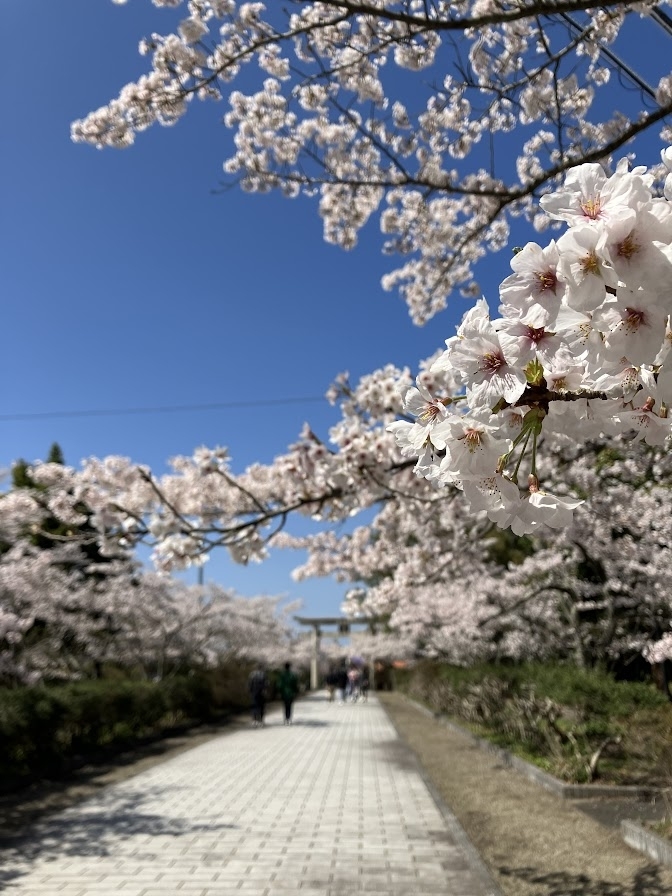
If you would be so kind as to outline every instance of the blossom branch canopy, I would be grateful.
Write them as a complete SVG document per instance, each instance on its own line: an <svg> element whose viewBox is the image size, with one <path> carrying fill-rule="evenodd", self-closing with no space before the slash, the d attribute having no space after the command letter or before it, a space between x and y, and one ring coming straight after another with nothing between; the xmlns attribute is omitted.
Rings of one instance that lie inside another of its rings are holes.
<svg viewBox="0 0 672 896"><path fill-rule="evenodd" d="M551 217L567 224L567 231L545 249L531 242L516 253L511 264L513 273L500 284L500 317L491 320L487 303L482 299L469 311L430 371L452 376L460 387L454 397L435 392L410 388L405 395L405 410L417 420L401 420L389 426L404 456L416 459L415 472L428 480L461 489L471 508L518 535L532 534L541 525L564 529L582 500L545 491L542 481L541 443L570 445L601 435L628 437L656 447L669 444L672 396L670 315L672 309L669 285L672 274L672 174L667 175L663 199L652 192L653 175L641 166L630 171L626 160L610 176L597 164L584 164L568 174L563 189L542 198L542 207ZM662 162L672 170L672 152L663 150Z"/></svg>
<svg viewBox="0 0 672 896"><path fill-rule="evenodd" d="M140 133L155 124L172 125L184 117L193 101L225 101L224 124L232 132L233 146L223 163L225 174L249 191L279 190L290 197L305 194L317 197L326 240L347 249L354 247L363 226L378 217L386 253L404 260L383 278L384 289L399 290L415 323L422 324L445 307L448 296L456 289L471 297L480 294L473 269L478 260L508 244L511 217L525 215L538 229L548 225L548 217L538 214L538 196L555 185L564 172L584 162L606 161L638 134L659 126L667 143L672 137L666 122L672 111L672 77L663 67L658 84L648 85L610 49L621 33L642 19L669 37L662 3L650 0L633 5L613 0L595 8L584 0L515 0L507 5L481 0L419 2L415 0L289 0L285 4L237 3L232 0L154 0L158 19L174 30L142 39L139 51L151 61L148 73L123 88L117 98L72 125L72 138L99 147L129 147ZM601 98L605 90L615 113L605 118Z"/></svg>
<svg viewBox="0 0 672 896"><path fill-rule="evenodd" d="M342 417L332 428L328 445L306 426L298 442L269 465L254 464L236 476L225 448L202 448L172 461L173 472L160 478L124 458L89 459L80 472L57 464L39 464L30 474L42 490L32 496L14 492L4 497L0 533L10 541L23 527L38 526L45 507L65 524L76 525L83 505L106 553L130 550L141 542L152 545L157 568L169 570L202 563L212 549L223 545L239 563L265 559L269 541L279 543L287 518L298 513L326 523L348 519L369 506L401 499L417 506L438 504L442 496L461 490L473 514L521 535L568 526L585 495L545 480L546 449L580 445L595 437L625 437L658 447L669 444L672 394L670 291L672 256L672 175L668 175L661 197L655 193L653 173L640 166L630 170L626 160L610 174L592 162L570 171L562 187L542 200L544 212L567 228L545 248L530 242L512 257L512 273L500 284L500 317L493 319L483 298L465 315L454 337L422 364L415 386L409 371L389 365L364 377L353 387L341 376L327 396L340 404ZM661 164L672 170L672 151L664 150ZM427 488L416 489L414 479L422 480Z"/></svg>
<svg viewBox="0 0 672 896"><path fill-rule="evenodd" d="M520 535L569 525L582 498L544 485L544 445L577 444L596 435L628 436L661 446L670 438L668 410L672 395L669 281L672 258L671 176L660 198L653 187L659 174L672 168L672 149L663 151L660 165L648 170L612 160L629 141L655 125L670 139L666 122L672 111L672 78L665 70L651 87L619 60L612 47L620 33L642 18L669 34L672 24L660 3L608 3L595 10L582 0L497 3L402 0L296 0L279 7L228 0L155 0L155 6L173 8L174 31L143 40L140 51L151 59L151 72L124 88L117 99L73 125L73 139L99 146L127 146L152 124L174 124L196 99L227 101L224 123L233 131L233 149L223 167L245 190L317 195L327 240L351 249L366 222L378 215L389 253L403 255L404 265L384 278L385 287L400 289L417 324L442 309L452 289L479 296L472 269L480 259L508 243L510 217L524 215L538 228L565 232L544 247L530 240L512 259L512 272L500 286L499 317L492 319L485 299L479 299L440 354L427 364L414 387L400 371L404 402L343 399L343 419L331 433L334 451L309 432L269 469L256 465L237 478L209 455L179 460L175 475L159 481L141 471L121 471L126 482L120 499L115 478L98 509L102 531L114 530L118 539L154 539L159 564L189 564L222 543L242 562L261 558L291 512L302 512L321 520L341 519L393 494L392 477L411 466L430 486L461 490L472 512ZM607 86L616 91L623 77L638 85L634 107L603 120L597 98ZM99 491L107 473L90 464L84 479Z"/></svg>

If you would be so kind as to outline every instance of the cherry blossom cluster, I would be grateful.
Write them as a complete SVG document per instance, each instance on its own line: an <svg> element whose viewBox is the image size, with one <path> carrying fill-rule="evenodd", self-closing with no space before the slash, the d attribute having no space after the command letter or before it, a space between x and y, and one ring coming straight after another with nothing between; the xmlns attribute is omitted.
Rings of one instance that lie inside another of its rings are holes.
<svg viewBox="0 0 672 896"><path fill-rule="evenodd" d="M581 162L607 159L638 135L655 126L672 139L665 117L672 112L672 81L663 56L653 87L634 77L610 47L634 27L648 27L652 38L669 33L658 0L642 0L636 5L615 0L587 9L584 0L513 0L505 4L475 0L419 2L408 0L292 0L282 4L228 0L153 0L167 33L154 32L140 41L140 52L152 62L146 74L122 88L117 98L72 125L72 139L99 147L129 147L138 134L156 124L171 126L187 114L194 100L227 102L226 112L215 112L233 136L224 167L226 174L248 191L278 190L290 197L302 194L317 198L326 241L351 249L366 223L378 216L386 254L397 254L403 261L382 280L385 289L399 289L416 324L443 310L453 289L476 296L475 264L508 243L511 221L522 215L541 228L546 220L537 214L537 195L567 170ZM632 39L641 42L646 32L634 30Z"/></svg>
<svg viewBox="0 0 672 896"><path fill-rule="evenodd" d="M31 684L46 678L52 681L90 677L97 664L109 663L119 668L143 669L147 675L162 677L184 666L215 667L219 661L233 658L262 660L279 664L293 648L287 607L281 608L276 597L243 598L215 585L189 586L167 576L138 568L138 564L120 561L105 565L104 575L94 576L78 544L66 544L42 551L20 540L0 559L0 682Z"/></svg>
<svg viewBox="0 0 672 896"><path fill-rule="evenodd" d="M387 428L403 407L396 383L410 389L409 371L386 366L351 386L346 376L338 378L330 397L340 403L343 419L333 428L330 448L308 429L291 449L268 466L256 465L235 476L226 450L198 448L191 457L174 458L172 473L160 478L122 458L90 459L79 472L57 464L37 464L29 472L41 489L11 491L0 500L0 537L14 542L23 530L39 532L41 514L48 512L74 525L82 519L74 514L86 500L108 555L144 542L154 544L156 564L163 570L202 562L217 545L227 546L235 558L250 559L265 554L267 545L307 550L309 556L295 577L334 576L348 589L344 612L384 620L375 642L376 656L439 656L461 663L484 658L572 657L582 662L632 655L665 632L672 613L668 594L672 463L668 454L641 441L628 445L620 438L560 445L544 453L545 479L552 489L590 497L565 530L536 529L528 558L511 535L481 515L473 515L456 487L436 488L433 480L413 474L414 458L402 459ZM11 553L0 566L3 588L4 655L16 670L22 656L25 677L56 657L63 668L67 654L58 638L60 621L78 619L78 642L106 657L165 655L165 663L175 662L180 649L198 650L203 662L228 645L261 647L261 633L268 631L267 653L285 649L284 634L271 624L267 604L205 599L161 575L154 590L131 569L118 577L118 587L98 588L76 576L69 576L45 553L40 567L34 559ZM277 529L295 513L306 513L320 523L345 520L366 508L376 508L370 523L298 538ZM444 371L431 373L439 353L426 361L420 375L423 388L448 395L457 385ZM49 620L54 639L28 649L26 637L36 618ZM291 646L303 656L306 644Z"/></svg>
<svg viewBox="0 0 672 896"><path fill-rule="evenodd" d="M649 445L664 445L670 437L672 392L672 334L670 330L672 259L672 175L668 175L663 199L652 192L653 175L640 167L630 170L624 160L610 176L598 164L584 164L570 171L561 190L545 195L540 204L549 218L568 225L561 237L543 248L532 241L516 252L511 263L513 271L500 285L499 317L491 319L486 301L482 298L466 315L429 372L451 376L459 387L454 394L429 389L421 380L404 395L404 409L409 418L390 425L404 456L416 458L415 473L443 486L451 485L461 489L473 512L485 512L489 519L519 535L533 533L541 524L560 529L569 524L580 499L550 492L543 485L542 442L581 442L602 433L645 441ZM672 170L672 148L661 153L664 164Z"/></svg>
<svg viewBox="0 0 672 896"><path fill-rule="evenodd" d="M398 656L435 656L460 664L487 659L568 659L580 665L630 663L643 651L648 660L648 645L667 631L672 614L667 571L672 560L672 497L669 487L672 465L667 451L613 439L552 451L546 459L550 481L593 497L590 504L578 507L572 526L558 532L542 528L521 541L485 520L477 522L454 491L437 492L425 478L408 478L408 469L397 479L396 489L371 522L344 533L329 532L285 541L288 546L308 550L308 560L294 573L298 579L330 575L350 585L343 609L348 616L380 619L385 637Z"/></svg>
<svg viewBox="0 0 672 896"><path fill-rule="evenodd" d="M646 660L653 665L672 660L672 632L666 632L662 638L648 644L644 649L643 654Z"/></svg>

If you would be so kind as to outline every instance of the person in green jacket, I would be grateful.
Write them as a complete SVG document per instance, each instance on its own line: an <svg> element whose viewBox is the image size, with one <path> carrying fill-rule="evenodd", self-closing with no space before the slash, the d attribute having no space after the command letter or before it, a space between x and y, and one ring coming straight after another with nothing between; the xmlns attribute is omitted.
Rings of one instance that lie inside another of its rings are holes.
<svg viewBox="0 0 672 896"><path fill-rule="evenodd" d="M290 662L286 662L278 680L278 687L284 706L284 725L292 725L292 705L299 692L299 683L297 675L292 671Z"/></svg>

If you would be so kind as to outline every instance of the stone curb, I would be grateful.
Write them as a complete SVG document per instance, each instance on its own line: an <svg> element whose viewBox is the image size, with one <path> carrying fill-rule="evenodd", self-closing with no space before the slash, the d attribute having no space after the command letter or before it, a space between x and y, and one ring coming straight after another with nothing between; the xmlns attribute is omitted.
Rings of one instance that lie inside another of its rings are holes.
<svg viewBox="0 0 672 896"><path fill-rule="evenodd" d="M632 786L578 785L566 784L553 776L488 741L473 734L439 713L435 712L403 694L401 696L418 710L456 733L465 737L478 747L496 755L504 764L522 773L529 779L563 799L583 799L592 797L615 798L624 796L645 799L661 793L660 788L644 788ZM672 843L656 835L630 820L622 820L621 825L621 834L625 843L634 849L645 854L661 864L672 867Z"/></svg>
<svg viewBox="0 0 672 896"><path fill-rule="evenodd" d="M517 770L536 783L564 799L586 799L598 797L610 798L626 797L647 800L661 793L660 789L653 787L592 785L567 784L508 751L472 733L439 713L435 712L403 694L401 695L419 710L459 734L471 740L475 745L496 755L504 764Z"/></svg>
<svg viewBox="0 0 672 896"><path fill-rule="evenodd" d="M659 863L667 866L672 867L672 843L660 837L631 820L622 820L621 825L621 831L624 841L633 848L644 853Z"/></svg>

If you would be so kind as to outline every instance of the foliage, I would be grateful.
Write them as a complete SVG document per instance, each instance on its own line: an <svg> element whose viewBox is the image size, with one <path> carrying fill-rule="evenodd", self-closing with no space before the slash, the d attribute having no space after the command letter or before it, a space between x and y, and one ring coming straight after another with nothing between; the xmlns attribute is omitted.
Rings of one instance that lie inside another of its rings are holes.
<svg viewBox="0 0 672 896"><path fill-rule="evenodd" d="M12 490L25 490L31 496L41 511L39 521L34 520L19 533L21 537L40 550L50 550L67 540L78 540L83 561L78 564L84 575L98 579L115 574L114 557L101 551L96 536L96 530L89 520L91 512L84 502L73 502L67 514L63 515L64 504L71 495L63 495L56 502L49 500L47 489L31 476L31 465L19 458L12 466L11 474ZM45 464L65 468L65 459L60 445L55 442L50 447ZM128 559L128 552L119 550L114 553L117 559ZM0 553L5 553L12 546L10 542L3 545ZM73 569L73 562L62 562L64 569Z"/></svg>
<svg viewBox="0 0 672 896"><path fill-rule="evenodd" d="M414 389L406 371L396 371L393 390L362 389L361 424L375 420L397 436L397 455L379 435L362 440L362 426L351 427L356 396L332 436L333 452L307 430L291 455L233 478L224 449L203 450L177 461L186 481L207 476L208 502L185 500L186 490L116 458L88 469L100 515L117 530L102 536L123 544L152 541L158 563L168 569L197 562L216 545L225 545L241 563L265 556L265 547L295 510L325 519L340 519L386 497L390 479L414 460L416 473L449 492L460 488L474 515L526 536L544 527L566 529L589 492L577 485L572 494L546 477L541 450L607 433L662 446L670 435L672 392L667 289L672 258L672 173L672 149L662 150L661 163L646 170L614 155L655 125L668 142L672 109L672 79L664 64L651 87L611 49L621 38L669 41L672 21L660 2L612 3L589 11L580 0L505 4L396 1L370 3L296 0L281 8L216 0L156 0L169 33L154 33L139 46L151 70L71 128L73 139L97 146L127 147L152 124L172 125L187 114L193 100L229 100L224 122L235 134L225 171L249 190L318 196L327 239L350 249L368 220L379 214L387 253L403 256L403 266L385 279L385 287L401 289L418 324L440 310L454 287L473 298L480 294L472 269L484 256L509 244L509 219L525 216L537 230L565 230L544 248L531 241L513 251L512 272L500 285L498 317L492 318L485 297L468 312L444 351L426 360ZM616 103L610 117L599 96ZM645 103L635 102L624 84L638 92ZM273 481L290 472L284 489Z"/></svg>
<svg viewBox="0 0 672 896"><path fill-rule="evenodd" d="M210 720L224 710L239 709L247 705L246 677L250 665L236 663L211 672L177 676L157 682L142 680L103 680L73 683L54 687L40 686L0 690L0 778L2 789L9 790L36 779L61 775L85 762L97 759L104 753L115 752L162 735L176 727Z"/></svg>
<svg viewBox="0 0 672 896"><path fill-rule="evenodd" d="M582 782L596 780L667 787L671 773L669 739L672 734L672 708L666 698L649 684L616 681L605 671L579 669L571 665L549 664L482 664L464 668L426 662L396 675L399 688L429 706L437 713L444 713L468 725L477 733L523 756L567 781Z"/></svg>
<svg viewBox="0 0 672 896"><path fill-rule="evenodd" d="M410 681L422 688L431 688L435 682L447 682L456 694L466 693L471 686L491 677L507 684L512 691L519 691L522 687L533 686L540 697L548 698L594 716L625 716L641 708L656 708L666 705L666 698L653 686L638 682L617 681L607 672L597 668L589 670L578 668L572 664L514 663L483 663L462 667L428 661L424 661L398 673L405 688Z"/></svg>
<svg viewBox="0 0 672 896"><path fill-rule="evenodd" d="M495 565L505 569L511 564L517 565L523 562L525 558L532 555L536 549L535 542L528 536L517 536L507 529L495 529L484 538L484 544L487 554L487 558Z"/></svg>
<svg viewBox="0 0 672 896"><path fill-rule="evenodd" d="M65 574L49 562L54 552L42 552L38 558L23 555L10 564L11 554L0 565L0 682L11 684L55 683L97 677L114 669L126 674L137 672L145 677L163 679L189 669L216 669L222 662L236 658L243 663L253 659L276 663L292 652L292 637L287 618L292 606L279 607L279 599L268 597L239 597L211 582L204 586L190 586L169 577L145 571L112 577L93 583Z"/></svg>

